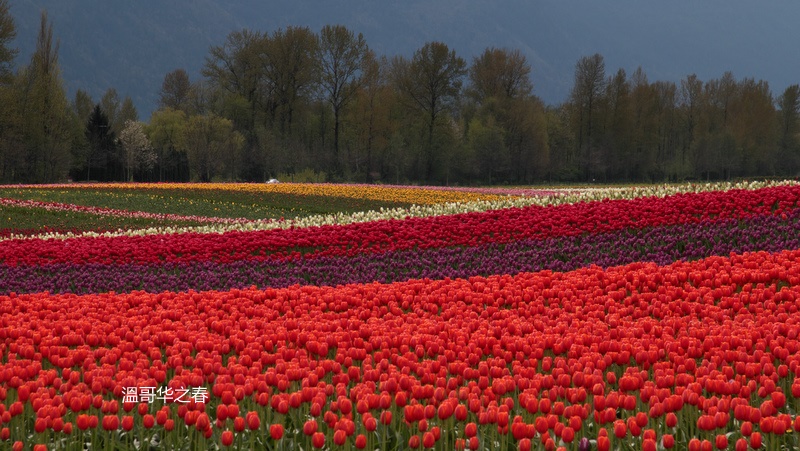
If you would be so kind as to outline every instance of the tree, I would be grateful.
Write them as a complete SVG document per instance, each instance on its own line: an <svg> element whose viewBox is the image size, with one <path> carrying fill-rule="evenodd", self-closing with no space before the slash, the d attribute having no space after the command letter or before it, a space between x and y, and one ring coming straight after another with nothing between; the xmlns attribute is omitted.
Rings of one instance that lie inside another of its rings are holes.
<svg viewBox="0 0 800 451"><path fill-rule="evenodd" d="M126 179L132 182L134 177L134 173L141 170L147 171L153 168L158 159L155 151L144 131L144 127L142 123L137 121L127 120L119 138L119 142L125 155L125 161Z"/></svg>
<svg viewBox="0 0 800 451"><path fill-rule="evenodd" d="M76 91L75 97L72 103L72 109L80 121L85 125L93 111L95 104L92 98L86 91L80 89Z"/></svg>
<svg viewBox="0 0 800 451"><path fill-rule="evenodd" d="M100 100L100 106L104 113L108 119L111 129L117 137L123 126L123 123L120 123L118 117L121 104L118 92L113 88L108 88Z"/></svg>
<svg viewBox="0 0 800 451"><path fill-rule="evenodd" d="M714 178L729 179L735 168L739 166L740 162L735 139L730 129L731 108L736 99L737 83L732 73L728 70L721 78L709 80L705 83L703 92L704 102L704 116L703 145L698 147L698 164L695 171L709 179Z"/></svg>
<svg viewBox="0 0 800 451"><path fill-rule="evenodd" d="M224 45L212 47L201 72L212 87L226 92L234 98L231 104L244 111L235 111L234 116L244 118L236 121L238 127L252 133L255 127L256 114L259 107L263 104L268 94L264 91L269 89L264 82L264 71L262 67L262 55L266 50L267 37L261 33L245 29L228 34Z"/></svg>
<svg viewBox="0 0 800 451"><path fill-rule="evenodd" d="M381 178L383 164L382 157L389 145L392 129L392 122L390 117L391 107L395 102L393 92L388 82L388 62L385 57L376 58L372 52L368 51L362 75L362 81L356 94L353 107L350 112L354 132L352 136L353 146L357 151L356 170L359 170L359 163L363 162L363 172L365 181L369 183Z"/></svg>
<svg viewBox="0 0 800 451"><path fill-rule="evenodd" d="M10 46L16 36L16 26L10 13L8 0L0 0L0 84L7 82L11 76L11 67L14 59L18 51Z"/></svg>
<svg viewBox="0 0 800 451"><path fill-rule="evenodd" d="M11 83L6 86L0 84L0 124L0 181L8 183L27 181L24 169L26 154L25 149L24 120L23 113L24 105L22 85L24 81L21 77L11 77Z"/></svg>
<svg viewBox="0 0 800 451"><path fill-rule="evenodd" d="M369 50L362 34L356 35L345 27L340 25L334 26L327 26L322 29L319 36L318 59L321 66L320 80L322 88L333 111L334 130L333 157L334 173L338 176L342 175L339 158L340 127L342 111L354 97L360 85L367 55Z"/></svg>
<svg viewBox="0 0 800 451"><path fill-rule="evenodd" d="M42 11L36 49L31 58L31 63L20 75L23 81L21 98L23 107L22 114L26 146L25 178L31 182L52 182L66 178L70 164L70 149L75 131L58 64L58 43L54 42L52 24L48 22L46 13Z"/></svg>
<svg viewBox="0 0 800 451"><path fill-rule="evenodd" d="M571 94L570 99L574 109L577 131L577 142L582 161L585 180L591 180L592 172L593 154L595 150L595 131L594 127L597 121L598 103L603 93L605 86L605 66L603 58L599 53L594 55L582 57L575 66L574 84Z"/></svg>
<svg viewBox="0 0 800 451"><path fill-rule="evenodd" d="M408 101L411 107L421 112L427 116L427 144L425 150L425 181L432 181L435 164L435 130L439 117L453 106L460 93L463 77L466 73L466 63L443 43L437 42L432 42L426 44L414 53L411 62L406 62L402 57L394 60L394 81L398 90Z"/></svg>
<svg viewBox="0 0 800 451"><path fill-rule="evenodd" d="M186 111L189 106L192 86L188 74L184 69L180 68L168 73L164 78L161 89L159 93L159 98L158 105L159 109L169 108Z"/></svg>
<svg viewBox="0 0 800 451"><path fill-rule="evenodd" d="M746 78L737 83L735 95L730 107L729 124L729 129L736 142L736 164L732 169L735 175L742 176L765 175L775 175L775 166L777 153L778 131L775 120L776 116L773 97L767 82L750 78Z"/></svg>
<svg viewBox="0 0 800 451"><path fill-rule="evenodd" d="M609 151L609 161L607 174L608 178L630 180L631 174L631 163L632 153L631 149L632 131L631 120L632 116L631 99L631 87L624 69L619 69L614 76L610 77L606 84L607 111L606 124L607 133L605 135L604 145Z"/></svg>
<svg viewBox="0 0 800 451"><path fill-rule="evenodd" d="M111 129L108 117L99 104L94 107L87 123L85 133L88 144L88 148L85 154L86 162L86 180L96 180L109 181L115 178L115 168L119 163L116 159L116 137Z"/></svg>
<svg viewBox="0 0 800 451"><path fill-rule="evenodd" d="M198 115L190 118L183 131L182 141L187 153L189 166L195 178L203 182L209 182L227 170L229 179L235 177L236 169L235 163L237 154L244 144L244 139L239 133L235 132L231 121L214 115Z"/></svg>
<svg viewBox="0 0 800 451"><path fill-rule="evenodd" d="M502 154L496 155L497 161L484 160L480 165L482 172L490 171L490 179L500 178L520 182L529 181L534 174L541 175L549 162L543 109L539 100L532 95L532 84L530 78L531 69L524 56L518 51L489 48L480 56L475 58L469 72L470 85L467 91L477 108L476 114L480 119L481 130L491 131L497 128L502 132L490 136L503 138ZM474 142L473 119L470 123L468 140Z"/></svg>
<svg viewBox="0 0 800 451"><path fill-rule="evenodd" d="M800 168L800 85L795 84L788 86L778 100L779 116L779 158L783 163L781 172L785 175L796 176Z"/></svg>
<svg viewBox="0 0 800 451"><path fill-rule="evenodd" d="M149 123L145 130L157 154L157 165L159 170L158 181L189 181L188 161L183 141L184 130L187 122L187 116L183 111L166 108L153 113Z"/></svg>
<svg viewBox="0 0 800 451"><path fill-rule="evenodd" d="M678 104L682 120L683 128L681 135L680 160L680 166L682 170L682 175L687 175L691 172L687 165L690 161L690 152L694 150L703 102L702 91L703 84L694 73L681 80L678 96Z"/></svg>
<svg viewBox="0 0 800 451"><path fill-rule="evenodd" d="M265 52L261 54L262 60L262 67L271 97L270 102L270 109L273 122L277 123L280 133L284 138L291 137L293 125L300 101L308 97L314 89L319 75L319 65L317 59L319 41L316 35L306 27L290 27L283 30L277 30L269 38Z"/></svg>
<svg viewBox="0 0 800 451"><path fill-rule="evenodd" d="M139 121L138 112L130 96L126 96L122 103L116 118L121 124L120 131L125 128L125 124L129 121Z"/></svg>
<svg viewBox="0 0 800 451"><path fill-rule="evenodd" d="M524 98L531 95L533 88L530 78L531 68L523 54L518 50L508 50L504 49L488 48L480 56L475 58L469 70L469 76L470 84L469 93L479 103L488 98Z"/></svg>
<svg viewBox="0 0 800 451"><path fill-rule="evenodd" d="M485 175L485 181L489 184L495 183L509 171L510 157L505 142L504 133L501 127L497 126L491 117L487 121L482 121L476 118L471 121L467 135L467 140L475 160L477 172L481 175Z"/></svg>
<svg viewBox="0 0 800 451"><path fill-rule="evenodd" d="M16 35L16 27L10 12L7 0L0 0L0 103L3 107L0 111L0 181L13 181L22 165L19 151L21 138L20 133L21 129L19 109L20 105L19 92L13 86L15 79L12 73L12 63L18 51L10 46Z"/></svg>

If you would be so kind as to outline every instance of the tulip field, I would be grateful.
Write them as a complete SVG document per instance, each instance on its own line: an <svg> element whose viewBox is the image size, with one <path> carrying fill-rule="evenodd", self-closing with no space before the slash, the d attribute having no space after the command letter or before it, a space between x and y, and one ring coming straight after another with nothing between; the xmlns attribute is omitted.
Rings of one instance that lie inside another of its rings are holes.
<svg viewBox="0 0 800 451"><path fill-rule="evenodd" d="M800 183L786 182L560 189L448 188L354 185L151 184L0 186L0 449L131 450L267 449L272 450L691 450L798 450L800 439Z"/></svg>

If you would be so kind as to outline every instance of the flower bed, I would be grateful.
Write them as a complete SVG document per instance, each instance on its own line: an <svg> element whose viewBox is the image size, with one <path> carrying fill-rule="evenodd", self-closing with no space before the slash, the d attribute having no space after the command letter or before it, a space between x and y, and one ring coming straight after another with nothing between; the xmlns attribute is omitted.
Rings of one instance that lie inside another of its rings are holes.
<svg viewBox="0 0 800 451"><path fill-rule="evenodd" d="M2 297L0 312L5 326L0 332L7 360L0 375L7 406L4 427L16 439L33 432L33 441L83 440L101 448L113 443L151 442L171 446L190 438L209 448L231 441L239 446L274 446L282 440L308 448L314 443L334 448L341 442L376 447L416 447L417 441L444 449L483 446L537 447L574 446L585 437L599 449L657 446L701 440L755 443L758 439L770 446L798 447L800 320L800 250L772 254L761 252L662 265L637 263L605 270L594 267L563 273L545 272L463 279L280 289L147 294L25 295ZM190 390L202 394L201 403L158 400L122 402L132 386L138 395L159 389ZM281 434L271 434L268 425L280 425ZM34 432L27 418L35 413Z"/></svg>
<svg viewBox="0 0 800 451"><path fill-rule="evenodd" d="M269 230L160 234L8 239L0 244L0 448L26 449L36 445L57 449L420 449L577 450L744 449L791 450L800 448L800 186L788 185L705 191L686 186L668 191L607 191L599 201L577 195L485 201L424 208L404 219L370 214L341 217L346 224L283 223Z"/></svg>

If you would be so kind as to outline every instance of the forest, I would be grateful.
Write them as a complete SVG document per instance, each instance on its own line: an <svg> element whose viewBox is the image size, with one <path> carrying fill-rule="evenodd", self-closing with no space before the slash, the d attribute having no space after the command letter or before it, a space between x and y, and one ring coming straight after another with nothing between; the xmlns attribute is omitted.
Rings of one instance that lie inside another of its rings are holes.
<svg viewBox="0 0 800 451"><path fill-rule="evenodd" d="M606 68L602 54L587 55L576 61L571 95L561 105L546 105L536 96L531 64L518 49L490 48L468 62L444 42L428 42L409 57L377 55L361 35L341 25L328 25L317 31L301 26L268 31L236 30L207 52L201 78L193 81L182 67L164 75L157 110L143 122L129 96L122 99L113 86L97 101L81 89L69 100L58 64L59 47L46 14L42 14L36 49L27 64L19 64L11 44L17 32L6 0L0 3L0 183L41 183L70 181L264 181L273 177L283 181L314 181L464 185L563 183L624 183L730 179L754 177L796 177L800 175L800 85L794 84L774 94L767 81L735 77L730 71L705 81L690 73L678 82L650 81L641 67L632 73Z"/></svg>

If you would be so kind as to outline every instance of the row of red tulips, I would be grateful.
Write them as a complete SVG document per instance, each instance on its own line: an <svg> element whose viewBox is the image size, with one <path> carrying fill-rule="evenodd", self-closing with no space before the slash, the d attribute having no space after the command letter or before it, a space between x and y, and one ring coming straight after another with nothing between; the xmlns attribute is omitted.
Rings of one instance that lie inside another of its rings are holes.
<svg viewBox="0 0 800 451"><path fill-rule="evenodd" d="M572 204L553 207L527 207L457 215L382 221L345 225L251 232L231 232L223 234L189 234L84 238L60 240L16 240L0 242L0 263L7 265L44 265L50 263L100 263L115 264L201 261L230 262L240 260L276 258L295 258L300 256L351 255L367 252L477 245L487 243L503 243L521 239L539 239L663 225L772 214L778 215L797 208L800 186L782 186L755 190L737 190L678 195L661 198L645 198Z"/></svg>
<svg viewBox="0 0 800 451"><path fill-rule="evenodd" d="M567 273L544 272L482 278L359 285L195 293L61 295L0 296L0 441L97 448L153 446L179 448L188 440L200 447L253 447L468 448L520 449L592 446L601 449L696 447L800 447L800 250L775 254L757 253L677 263L664 267L640 263L604 270L594 267ZM203 388L210 394L207 402L123 402L129 387L170 389Z"/></svg>

